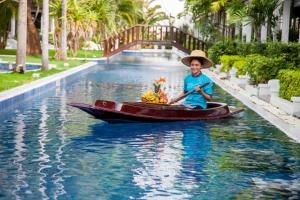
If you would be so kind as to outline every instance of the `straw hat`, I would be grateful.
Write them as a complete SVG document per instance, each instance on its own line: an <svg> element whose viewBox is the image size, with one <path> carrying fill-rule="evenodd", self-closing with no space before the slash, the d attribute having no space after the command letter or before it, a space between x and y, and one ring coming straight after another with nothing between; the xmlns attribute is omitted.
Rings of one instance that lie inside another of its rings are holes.
<svg viewBox="0 0 300 200"><path fill-rule="evenodd" d="M193 58L198 58L202 59L203 63L202 68L208 68L212 66L213 62L206 57L206 53L204 51L200 50L196 50L192 51L190 55L185 57L181 60L183 64L188 65L186 66L190 67L191 62Z"/></svg>

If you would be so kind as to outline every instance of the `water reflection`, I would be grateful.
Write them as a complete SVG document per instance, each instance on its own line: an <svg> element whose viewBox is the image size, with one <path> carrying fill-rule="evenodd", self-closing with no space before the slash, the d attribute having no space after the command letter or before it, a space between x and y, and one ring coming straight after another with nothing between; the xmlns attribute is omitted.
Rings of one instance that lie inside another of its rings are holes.
<svg viewBox="0 0 300 200"><path fill-rule="evenodd" d="M24 143L24 139L26 126L24 122L25 117L23 114L19 114L16 119L17 119L17 123L15 139L15 150L14 155L15 153L14 163L17 167L17 173L16 175L17 181L15 185L15 189L13 193L16 199L23 199L18 194L19 191L23 188L24 188L28 187L28 183L25 181L26 175L26 173L23 167L23 162L26 158L24 155L26 148Z"/></svg>
<svg viewBox="0 0 300 200"><path fill-rule="evenodd" d="M210 148L210 139L204 123L196 122L176 122L172 123L136 124L117 124L111 125L109 124L95 125L92 129L97 141L105 142L106 147L109 144L115 146L114 144L120 142L127 145L126 158L134 159L136 164L130 170L132 174L126 182L133 182L135 187L138 187L141 192L140 199L187 199L191 197L192 191L196 190L199 186L199 181L205 182L205 174L203 170L207 155ZM110 165L119 165L120 159L110 160ZM122 132L119 131L122 126Z"/></svg>
<svg viewBox="0 0 300 200"><path fill-rule="evenodd" d="M39 181L39 190L42 196L42 199L49 199L48 195L46 193L47 188L46 185L47 183L46 178L47 176L46 169L52 167L48 164L50 160L49 156L46 152L46 148L45 146L48 141L47 135L48 137L47 121L49 116L47 113L47 107L46 100L44 100L40 108L41 117L40 121L38 139L40 147L39 152L40 156L37 161L39 162L39 167L38 172L40 176Z"/></svg>
<svg viewBox="0 0 300 200"><path fill-rule="evenodd" d="M65 147L66 143L66 134L64 130L64 126L66 121L67 121L67 115L66 117L67 112L66 105L66 91L62 89L61 93L57 94L60 98L60 110L59 108L60 116L61 125L58 128L58 134L59 144L60 144L56 152L55 157L55 163L57 164L57 168L58 172L54 173L53 176L54 179L53 182L55 186L55 190L53 195L54 199L58 199L62 195L66 194L63 183L64 183L63 174L65 166L65 164L62 158L64 152L63 149Z"/></svg>
<svg viewBox="0 0 300 200"><path fill-rule="evenodd" d="M147 90L151 89L152 80L166 75L170 95L176 95L182 91L182 81L187 69L176 65L162 65L148 61L142 65L118 64L96 66L87 73L79 75L72 81L64 80L58 88L26 102L10 113L0 113L0 199L137 199L254 199L258 197L265 199L299 199L300 157L300 146L286 137L283 133L248 109L239 117L208 122L140 123L136 124L107 124L80 111L66 106L66 102L75 101L91 103L98 99L107 99L119 101L136 101ZM240 102L216 86L213 100L225 102L237 106L243 106Z"/></svg>

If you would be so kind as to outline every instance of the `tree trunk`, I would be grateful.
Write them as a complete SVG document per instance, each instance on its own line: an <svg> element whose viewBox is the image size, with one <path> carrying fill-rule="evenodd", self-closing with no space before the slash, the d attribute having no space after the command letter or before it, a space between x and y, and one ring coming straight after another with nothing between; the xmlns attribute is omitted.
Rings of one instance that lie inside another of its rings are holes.
<svg viewBox="0 0 300 200"><path fill-rule="evenodd" d="M41 46L39 33L38 33L32 18L31 12L32 0L28 0L27 9L27 21L28 25L27 34L28 34L27 41L27 54L30 55L40 55L41 53Z"/></svg>
<svg viewBox="0 0 300 200"><path fill-rule="evenodd" d="M240 42L243 42L243 26L242 22L239 26L239 36Z"/></svg>
<svg viewBox="0 0 300 200"><path fill-rule="evenodd" d="M13 17L13 9L9 7L9 6L4 3L0 4L0 20L1 18L0 27L0 49L4 49L6 46L7 39L9 35L10 26L11 22L10 22Z"/></svg>
<svg viewBox="0 0 300 200"><path fill-rule="evenodd" d="M49 0L43 0L43 11L42 9L43 16L42 27L43 25L42 32L42 66L42 70L47 71L48 69L49 62L48 53L48 44L49 38L48 40L49 34Z"/></svg>
<svg viewBox="0 0 300 200"><path fill-rule="evenodd" d="M27 20L26 22L27 16L27 0L19 0L18 14L18 18L17 39L18 40L17 45L16 65L16 71L19 72L21 71L21 66L25 67L26 57L26 48L27 28Z"/></svg>
<svg viewBox="0 0 300 200"><path fill-rule="evenodd" d="M224 9L222 12L223 13L223 17L222 22L223 20L222 25L222 35L223 41L225 39L225 35L226 23L226 13Z"/></svg>
<svg viewBox="0 0 300 200"><path fill-rule="evenodd" d="M67 58L67 0L62 0L62 29L61 46L61 53L60 57L62 60L66 60Z"/></svg>

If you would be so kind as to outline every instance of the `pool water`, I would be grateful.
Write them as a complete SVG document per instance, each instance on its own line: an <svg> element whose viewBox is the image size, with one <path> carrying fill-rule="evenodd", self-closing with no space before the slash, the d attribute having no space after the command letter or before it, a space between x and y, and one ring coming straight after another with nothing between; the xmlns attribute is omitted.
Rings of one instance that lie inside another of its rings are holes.
<svg viewBox="0 0 300 200"><path fill-rule="evenodd" d="M138 101L143 93L152 88L152 81L164 75L167 80L166 88L170 97L174 97L182 91L184 77L188 72L188 68L183 66L176 55L170 54L124 54L111 59L109 65L98 65L70 79L63 80L59 87L50 89L42 94L0 113L0 199L138 199L288 199L300 199L300 145L289 138L282 132L215 85L214 90L214 100L245 108L245 112L233 118L212 121L155 123L109 124L93 118L81 111L65 105L69 102L77 102L92 103L97 99L120 101Z"/></svg>

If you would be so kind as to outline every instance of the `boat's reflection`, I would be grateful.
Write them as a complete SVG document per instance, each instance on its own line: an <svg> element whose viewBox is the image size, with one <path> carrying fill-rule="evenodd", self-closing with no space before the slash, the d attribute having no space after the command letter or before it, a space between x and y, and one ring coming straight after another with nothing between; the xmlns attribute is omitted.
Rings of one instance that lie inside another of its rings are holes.
<svg viewBox="0 0 300 200"><path fill-rule="evenodd" d="M192 191L199 187L199 182L204 183L205 175L203 170L210 147L210 141L206 123L199 122L181 122L159 123L146 123L124 124L97 124L92 127L93 136L104 141L109 143L115 141L126 141L127 145L131 147L131 157L135 157L136 161L140 164L132 169L132 182L142 190L142 199L150 199L157 198L168 199L172 196L172 199L187 199L191 197Z"/></svg>

